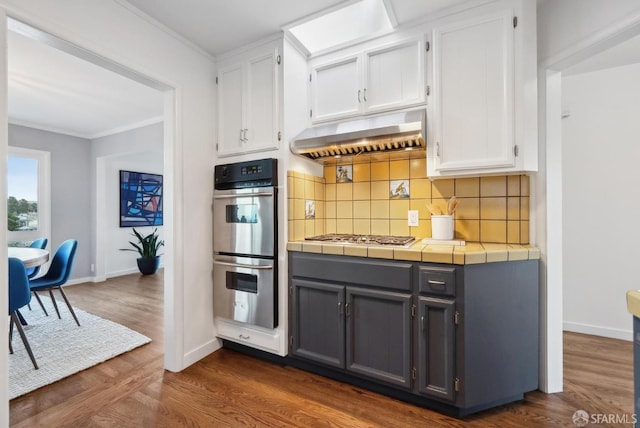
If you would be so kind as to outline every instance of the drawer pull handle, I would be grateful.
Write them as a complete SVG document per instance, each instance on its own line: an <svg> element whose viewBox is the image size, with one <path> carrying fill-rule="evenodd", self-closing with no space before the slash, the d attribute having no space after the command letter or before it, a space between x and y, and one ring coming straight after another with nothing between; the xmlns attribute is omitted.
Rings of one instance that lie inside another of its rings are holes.
<svg viewBox="0 0 640 428"><path fill-rule="evenodd" d="M250 338L250 336L245 336L241 334L239 334L239 338L243 340L249 340Z"/></svg>
<svg viewBox="0 0 640 428"><path fill-rule="evenodd" d="M443 281L435 280L428 280L428 284L431 285L440 286L444 286L447 284Z"/></svg>

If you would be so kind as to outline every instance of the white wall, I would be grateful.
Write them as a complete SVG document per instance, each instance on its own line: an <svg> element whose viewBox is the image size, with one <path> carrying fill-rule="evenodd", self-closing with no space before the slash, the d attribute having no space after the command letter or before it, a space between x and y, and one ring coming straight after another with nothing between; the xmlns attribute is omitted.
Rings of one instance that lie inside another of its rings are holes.
<svg viewBox="0 0 640 428"><path fill-rule="evenodd" d="M48 32L175 89L165 94L165 130L164 166L165 176L165 213L171 224L165 223L167 246L165 253L165 366L171 370L180 370L217 349L219 345L214 336L213 323L211 267L212 244L211 239L211 195L214 187L211 179L215 142L215 62L200 52L186 46L153 23L141 18L129 9L125 2L101 0L1 0L0 5L8 15ZM0 387L0 399L7 396L5 381ZM0 80L6 82L6 67L0 67ZM6 367L6 352L0 355L0 368ZM0 30L0 45L6 45L6 33ZM6 145L6 134L0 133L0 145ZM6 105L6 92L0 89L0 94L4 99L1 105ZM4 404L0 414L7 415L7 408Z"/></svg>
<svg viewBox="0 0 640 428"><path fill-rule="evenodd" d="M562 190L563 182L561 125L559 116L561 100L561 78L559 72L631 36L640 16L640 6L636 0L613 0L604 2L599 0L546 0L539 3L537 19L540 109L539 114L539 172L536 176L532 191L535 196L532 208L536 214L535 243L541 247L544 270L541 278L542 294L541 303L544 309L542 327L546 334L543 345L547 357L543 360L546 379L540 383L545 391L554 392L562 390L562 338L561 334L563 305L563 264L562 260L563 250L562 224L564 216L562 212L563 201Z"/></svg>
<svg viewBox="0 0 640 428"><path fill-rule="evenodd" d="M94 173L103 175L95 183L94 217L101 218L100 224L95 224L93 231L94 239L101 251L93 251L93 262L96 266L96 279L101 280L109 277L138 272L136 261L136 253L119 251L130 246L127 241L135 239L131 234L132 228L120 228L119 223L119 170L125 170L158 174L163 175L163 123L159 123L92 140L91 145L92 161ZM150 233L154 228L147 227L136 229L143 234ZM159 226L158 230L160 239L164 239L164 226ZM96 213L96 203L103 212ZM102 228L101 233L96 233L98 228Z"/></svg>
<svg viewBox="0 0 640 428"><path fill-rule="evenodd" d="M563 78L563 112L571 115L563 120L562 150L563 192L564 327L568 330L632 340L632 318L626 309L626 291L640 287L637 278L637 244L640 240L640 230L634 221L640 210L640 199L638 195L640 148L638 141L640 126L638 115L640 108L640 64L582 74Z"/></svg>
<svg viewBox="0 0 640 428"><path fill-rule="evenodd" d="M163 162L162 153L150 152L136 154L112 157L107 159L105 171L105 180L106 186L104 190L106 199L106 205L109 209L106 215L107 223L102 226L106 228L107 241L104 245L104 274L109 277L138 272L136 261L138 256L137 252L120 251L121 248L133 248L127 243L132 240L137 241L133 235L131 227L120 227L119 222L119 170L125 170L163 175ZM144 236L153 231L157 227L137 227L136 230ZM157 226L160 239L165 239L163 226ZM164 253L164 249L160 249L160 254Z"/></svg>
<svg viewBox="0 0 640 428"><path fill-rule="evenodd" d="M72 238L78 240L78 251L75 258L71 280L83 281L92 276L90 268L93 240L91 225L91 197L92 193L90 185L91 170L90 151L90 141L85 139L16 125L9 125L9 145L51 152L51 175L50 179L51 187L51 230L48 249L53 252L64 240Z"/></svg>

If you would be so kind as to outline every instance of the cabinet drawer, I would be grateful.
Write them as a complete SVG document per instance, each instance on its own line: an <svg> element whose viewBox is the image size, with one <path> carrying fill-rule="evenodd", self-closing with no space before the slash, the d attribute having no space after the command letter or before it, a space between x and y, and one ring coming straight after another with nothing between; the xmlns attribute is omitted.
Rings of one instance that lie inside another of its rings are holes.
<svg viewBox="0 0 640 428"><path fill-rule="evenodd" d="M262 331L242 325L230 320L217 317L215 319L215 325L217 329L217 337L235 342L246 346L281 355L285 354L281 343L279 330L274 330L271 332Z"/></svg>
<svg viewBox="0 0 640 428"><path fill-rule="evenodd" d="M406 291L411 291L412 279L412 264L408 262L390 261L342 256L321 255L309 253L291 252L289 269L292 276L302 278L311 278L315 280L330 281L343 284L363 285L368 287L385 288Z"/></svg>
<svg viewBox="0 0 640 428"><path fill-rule="evenodd" d="M419 268L419 292L440 295L455 296L455 285L456 268L434 267L429 267L423 266Z"/></svg>

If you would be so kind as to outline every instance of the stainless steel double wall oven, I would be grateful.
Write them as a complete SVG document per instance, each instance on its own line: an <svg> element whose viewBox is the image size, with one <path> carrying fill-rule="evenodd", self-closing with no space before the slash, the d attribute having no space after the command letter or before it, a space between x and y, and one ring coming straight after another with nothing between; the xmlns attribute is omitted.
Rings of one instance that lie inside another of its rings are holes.
<svg viewBox="0 0 640 428"><path fill-rule="evenodd" d="M213 219L214 259L214 312L217 316L267 328L275 328L277 324L277 259L278 253L277 236L277 159L263 159L259 160L215 166L214 177Z"/></svg>

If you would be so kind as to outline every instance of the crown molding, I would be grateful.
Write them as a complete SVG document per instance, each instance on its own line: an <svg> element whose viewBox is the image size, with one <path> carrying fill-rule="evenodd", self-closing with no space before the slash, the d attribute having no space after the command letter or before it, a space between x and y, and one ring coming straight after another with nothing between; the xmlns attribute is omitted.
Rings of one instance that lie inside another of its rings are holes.
<svg viewBox="0 0 640 428"><path fill-rule="evenodd" d="M113 2L126 9L141 19L152 25L189 48L193 50L207 59L215 63L216 59L215 56L205 50L193 42L154 18L139 9L127 1L125 0L112 0Z"/></svg>

